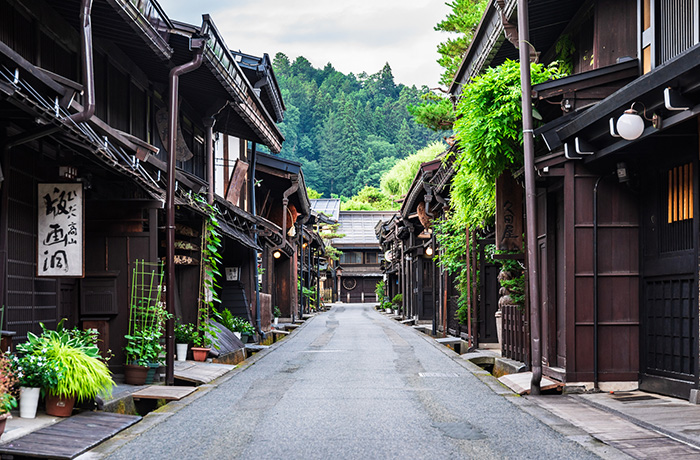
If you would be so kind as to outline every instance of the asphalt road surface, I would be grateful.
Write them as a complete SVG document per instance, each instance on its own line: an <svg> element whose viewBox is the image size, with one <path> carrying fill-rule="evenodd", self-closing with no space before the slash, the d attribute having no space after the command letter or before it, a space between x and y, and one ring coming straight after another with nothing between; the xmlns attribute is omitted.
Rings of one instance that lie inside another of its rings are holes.
<svg viewBox="0 0 700 460"><path fill-rule="evenodd" d="M518 397L497 394L470 370L463 360L428 337L396 322L375 311L367 304L343 304L316 316L254 363L226 380L216 388L169 415L160 423L139 423L108 458L115 459L163 458L184 459L520 459L599 458L579 444L548 427L513 403Z"/></svg>

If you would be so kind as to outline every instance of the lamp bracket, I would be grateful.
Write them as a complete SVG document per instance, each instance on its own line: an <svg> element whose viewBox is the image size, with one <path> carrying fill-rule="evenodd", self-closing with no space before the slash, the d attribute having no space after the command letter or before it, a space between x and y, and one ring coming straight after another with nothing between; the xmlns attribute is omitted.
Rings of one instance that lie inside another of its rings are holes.
<svg viewBox="0 0 700 460"><path fill-rule="evenodd" d="M664 88L664 104L666 109L672 111L681 111L688 110L692 105L690 101L684 97L682 95L679 91L670 87Z"/></svg>

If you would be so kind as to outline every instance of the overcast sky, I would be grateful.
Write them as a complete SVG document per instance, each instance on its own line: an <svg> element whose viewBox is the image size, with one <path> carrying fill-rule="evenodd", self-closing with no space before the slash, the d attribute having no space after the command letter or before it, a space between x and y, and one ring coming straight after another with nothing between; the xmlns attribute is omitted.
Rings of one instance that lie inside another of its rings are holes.
<svg viewBox="0 0 700 460"><path fill-rule="evenodd" d="M364 71L371 74L380 70L389 61L396 82L410 85L436 87L441 73L436 48L438 43L445 40L446 34L432 30L451 10L442 0L298 0L158 0L170 19L200 25L202 13L209 13L230 48L258 56L268 53L272 59L277 52L283 52L292 60L300 55L306 57L317 69L329 62L340 72L359 74Z"/></svg>

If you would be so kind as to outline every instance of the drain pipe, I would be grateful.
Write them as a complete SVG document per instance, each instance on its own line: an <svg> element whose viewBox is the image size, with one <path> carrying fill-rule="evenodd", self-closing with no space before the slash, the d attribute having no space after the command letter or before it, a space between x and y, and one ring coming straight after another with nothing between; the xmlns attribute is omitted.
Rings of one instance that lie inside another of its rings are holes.
<svg viewBox="0 0 700 460"><path fill-rule="evenodd" d="M532 113L529 30L528 0L518 0L518 35L522 102L524 164L527 224L527 261L530 308L531 352L531 365L532 369L531 390L531 395L541 395L542 364L540 302L537 248L536 221L536 199L534 157L534 125Z"/></svg>
<svg viewBox="0 0 700 460"><path fill-rule="evenodd" d="M206 131L206 148L205 152L207 160L207 180L208 184L207 193L207 201L209 205L214 205L214 160L213 137L213 126L216 120L212 117L205 117L202 121Z"/></svg>
<svg viewBox="0 0 700 460"><path fill-rule="evenodd" d="M599 389L599 373L598 350L599 343L598 338L599 327L598 312L598 223L598 188L603 176L600 176L596 181L593 190L593 278L594 276L593 285L593 346L594 386L595 391Z"/></svg>
<svg viewBox="0 0 700 460"><path fill-rule="evenodd" d="M82 0L80 16L81 22L81 49L83 56L83 77L84 97L83 110L69 117L73 122L78 123L87 121L94 115L95 111L94 67L91 16L92 0Z"/></svg>
<svg viewBox="0 0 700 460"><path fill-rule="evenodd" d="M171 316L166 322L166 385L174 385L174 320L175 288L174 282L175 278L174 267L175 221L175 207L174 203L175 187L175 170L178 114L179 82L179 76L195 70L202 64L205 39L192 39L190 48L197 51L193 60L171 69L169 75L169 123L168 146L166 206L166 245L167 249L166 260L167 275L166 296L166 307Z"/></svg>
<svg viewBox="0 0 700 460"><path fill-rule="evenodd" d="M250 162L251 166L250 172L251 172L249 187L251 213L254 218L257 215L255 181L255 177L257 162L257 143L253 142L252 146ZM255 284L256 304L256 327L258 334L263 335L261 324L260 288L258 262L257 249L254 249L253 252ZM257 224L254 224L254 241L257 247L258 240Z"/></svg>

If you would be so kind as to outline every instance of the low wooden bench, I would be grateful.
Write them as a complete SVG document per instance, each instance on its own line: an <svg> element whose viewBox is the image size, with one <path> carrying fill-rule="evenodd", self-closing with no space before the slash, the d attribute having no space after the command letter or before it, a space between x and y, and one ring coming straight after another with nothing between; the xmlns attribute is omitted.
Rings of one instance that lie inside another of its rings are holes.
<svg viewBox="0 0 700 460"><path fill-rule="evenodd" d="M246 353L248 357L252 356L253 354L268 348L270 347L266 345L252 344L246 344L245 347Z"/></svg>
<svg viewBox="0 0 700 460"><path fill-rule="evenodd" d="M290 331L281 330L277 329L273 329L269 332L272 334L273 338L273 342L277 342L279 340L283 338L291 333Z"/></svg>
<svg viewBox="0 0 700 460"><path fill-rule="evenodd" d="M418 324L412 326L414 329L427 334L431 332L432 332L432 326L423 324Z"/></svg>
<svg viewBox="0 0 700 460"><path fill-rule="evenodd" d="M461 354L461 346L464 341L460 338L456 337L446 337L442 338L437 338L436 341L441 344L449 347L453 349L456 353Z"/></svg>

